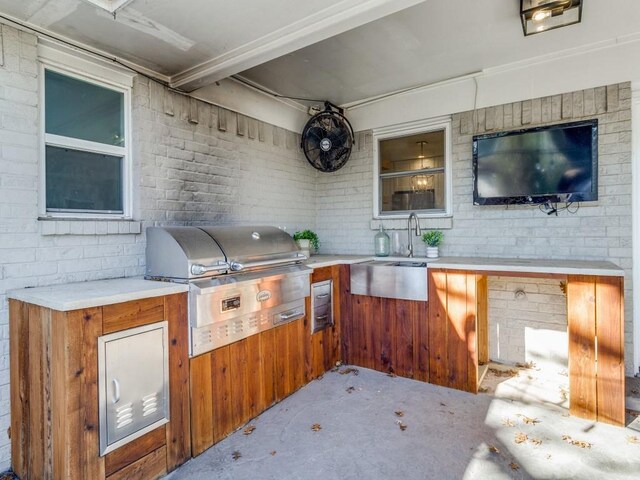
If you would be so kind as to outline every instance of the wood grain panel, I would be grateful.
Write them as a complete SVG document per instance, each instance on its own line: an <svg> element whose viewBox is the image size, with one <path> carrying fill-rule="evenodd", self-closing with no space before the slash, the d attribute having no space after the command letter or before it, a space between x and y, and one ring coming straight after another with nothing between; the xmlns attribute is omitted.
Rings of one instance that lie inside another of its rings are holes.
<svg viewBox="0 0 640 480"><path fill-rule="evenodd" d="M214 444L214 421L213 406L214 404L212 363L211 354L206 353L190 359L190 391L191 419L190 423L191 427L191 449L194 456L198 455Z"/></svg>
<svg viewBox="0 0 640 480"><path fill-rule="evenodd" d="M352 296L350 290L350 265L341 265L339 269L339 276L340 290L339 295L340 311L341 315L340 320L340 332L339 330L342 361L346 363L353 363L353 325Z"/></svg>
<svg viewBox="0 0 640 480"><path fill-rule="evenodd" d="M428 273L429 277L428 285L429 293L429 325L428 338L430 355L429 362L429 368L430 382L437 385L446 386L449 384L447 376L448 358L448 338L447 297L447 274L443 271L433 270Z"/></svg>
<svg viewBox="0 0 640 480"><path fill-rule="evenodd" d="M29 396L29 407L31 412L29 420L30 439L28 454L28 473L30 478L36 479L45 478L45 474L51 477L51 469L45 465L47 458L45 432L45 417L44 412L47 407L45 403L45 389L47 361L45 349L46 345L45 333L47 329L45 325L49 323L50 310L33 305L28 305L30 355L28 360Z"/></svg>
<svg viewBox="0 0 640 480"><path fill-rule="evenodd" d="M212 372L212 390L214 437L214 443L218 442L234 430L235 426L234 422L232 402L232 386L230 348L228 345L211 352Z"/></svg>
<svg viewBox="0 0 640 480"><path fill-rule="evenodd" d="M52 324L56 326L51 333L52 364L51 369L52 382L51 411L56 413L51 418L53 425L53 478L76 479L81 480L83 476L83 466L78 451L78 440L83 434L82 377L84 373L82 361L83 311L76 310L68 313L52 311Z"/></svg>
<svg viewBox="0 0 640 480"><path fill-rule="evenodd" d="M333 298L334 324L330 331L330 353L325 365L325 370L328 370L332 368L342 359L341 342L341 329L343 310L343 303L341 297L342 282L341 273L343 266L336 265L332 267L333 287Z"/></svg>
<svg viewBox="0 0 640 480"><path fill-rule="evenodd" d="M105 474L109 476L135 462L156 450L166 445L166 427L162 426L111 452L105 456Z"/></svg>
<svg viewBox="0 0 640 480"><path fill-rule="evenodd" d="M396 299L386 299L381 303L380 316L380 337L379 342L380 348L379 350L381 371L395 373L397 361L397 331L395 323L396 307Z"/></svg>
<svg viewBox="0 0 640 480"><path fill-rule="evenodd" d="M260 344L260 374L262 385L262 400L259 406L259 410L263 411L273 405L276 400L276 373L275 356L276 352L275 347L275 333L273 329L261 333L259 336Z"/></svg>
<svg viewBox="0 0 640 480"><path fill-rule="evenodd" d="M126 329L153 323L164 320L165 314L164 297L154 297L111 305L103 306L103 332L106 334Z"/></svg>
<svg viewBox="0 0 640 480"><path fill-rule="evenodd" d="M286 397L291 390L291 382L290 363L288 359L288 339L287 324L273 329L274 335L275 357L276 397L276 401L279 401Z"/></svg>
<svg viewBox="0 0 640 480"><path fill-rule="evenodd" d="M419 380L429 382L429 355L428 332L428 302L415 302L414 307L414 360L414 377Z"/></svg>
<svg viewBox="0 0 640 480"><path fill-rule="evenodd" d="M597 346L597 420L603 422L621 426L625 426L625 385L624 362L624 307L622 278L614 277L598 277L596 285L596 324Z"/></svg>
<svg viewBox="0 0 640 480"><path fill-rule="evenodd" d="M405 377L410 378L414 378L414 344L413 321L411 317L411 306L412 302L405 300L396 300L396 309L394 323L396 331L396 364L394 369L396 374Z"/></svg>
<svg viewBox="0 0 640 480"><path fill-rule="evenodd" d="M164 307L163 318L168 321L169 362L170 410L170 422L166 428L167 471L171 471L191 458L191 449L189 387L189 353L187 293L164 296Z"/></svg>
<svg viewBox="0 0 640 480"><path fill-rule="evenodd" d="M466 312L464 338L466 346L467 376L464 389L472 393L477 393L478 389L478 360L477 323L477 309L478 305L477 288L478 281L475 274L466 274Z"/></svg>
<svg viewBox="0 0 640 480"><path fill-rule="evenodd" d="M250 372L248 362L248 348L246 339L228 345L229 347L231 384L231 409L234 425L237 426L244 424L250 418L251 402L249 395Z"/></svg>
<svg viewBox="0 0 640 480"><path fill-rule="evenodd" d="M11 409L11 461L13 470L19 478L28 479L28 454L30 446L29 430L30 418L29 387L29 371L28 367L30 354L28 306L24 303L14 300L9 300L10 336L10 387Z"/></svg>
<svg viewBox="0 0 640 480"><path fill-rule="evenodd" d="M585 276L568 276L567 282L568 321L569 341L569 372L570 394L570 413L583 418L596 420L597 416L596 357L595 348L596 325L595 290L595 277Z"/></svg>
<svg viewBox="0 0 640 480"><path fill-rule="evenodd" d="M368 332L370 337L366 342L371 345L369 353L368 354L371 359L370 363L372 368L378 371L384 371L384 368L382 356L382 340L383 334L382 311L382 306L385 300L377 297L369 297L370 308L369 315L367 322L369 326Z"/></svg>
<svg viewBox="0 0 640 480"><path fill-rule="evenodd" d="M81 351L83 368L81 394L81 401L84 408L84 416L83 421L84 435L80 440L82 447L81 461L85 469L83 478L93 478L100 479L105 477L105 468L104 457L99 457L99 415L97 397L98 399L98 384L97 359L98 355L97 344L97 338L102 335L103 320L102 315L102 309L98 308L86 309L81 311L83 327Z"/></svg>
<svg viewBox="0 0 640 480"><path fill-rule="evenodd" d="M467 348L466 335L467 313L467 300L466 281L467 275L463 273L459 273L447 272L447 324L448 332L447 336L448 356L447 370L448 386L455 389L466 390L467 374Z"/></svg>
<svg viewBox="0 0 640 480"><path fill-rule="evenodd" d="M304 339L305 335L304 326L304 321L300 319L287 324L288 346L288 354L290 377L291 378L289 395L303 386L305 382Z"/></svg>
<svg viewBox="0 0 640 480"><path fill-rule="evenodd" d="M488 281L486 275L478 275L477 278L476 290L477 294L477 334L478 356L478 363L482 365L489 363L489 344L488 321Z"/></svg>
<svg viewBox="0 0 640 480"><path fill-rule="evenodd" d="M259 408L262 405L264 396L263 391L262 371L260 368L261 359L260 354L260 342L259 335L254 335L246 338L248 379L247 380L248 386L247 390L248 394L246 405L248 406L247 417L251 418L255 417L264 410Z"/></svg>
<svg viewBox="0 0 640 480"><path fill-rule="evenodd" d="M166 475L167 471L166 461L167 455L167 448L163 446L115 473L106 478L109 480L154 480Z"/></svg>

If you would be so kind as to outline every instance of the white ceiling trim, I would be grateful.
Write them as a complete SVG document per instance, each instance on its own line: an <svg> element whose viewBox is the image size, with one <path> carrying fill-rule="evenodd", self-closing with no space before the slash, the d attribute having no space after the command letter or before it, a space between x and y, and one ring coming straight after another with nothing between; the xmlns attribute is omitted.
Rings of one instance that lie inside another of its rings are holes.
<svg viewBox="0 0 640 480"><path fill-rule="evenodd" d="M171 77L170 83L174 87L190 91L230 76L325 39L423 2L426 0L359 0L355 5L353 0L345 0L333 6L315 13L258 39Z"/></svg>

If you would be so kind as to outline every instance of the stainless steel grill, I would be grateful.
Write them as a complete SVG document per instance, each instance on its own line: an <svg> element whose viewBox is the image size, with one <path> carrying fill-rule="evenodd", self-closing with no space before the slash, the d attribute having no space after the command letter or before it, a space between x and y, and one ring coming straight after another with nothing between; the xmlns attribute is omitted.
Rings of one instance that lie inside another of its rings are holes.
<svg viewBox="0 0 640 480"><path fill-rule="evenodd" d="M148 279L189 283L189 319L192 357L268 329L305 316L305 299L310 293L310 269L300 264L306 257L301 254L292 238L277 227L153 227L147 229L146 275Z"/></svg>

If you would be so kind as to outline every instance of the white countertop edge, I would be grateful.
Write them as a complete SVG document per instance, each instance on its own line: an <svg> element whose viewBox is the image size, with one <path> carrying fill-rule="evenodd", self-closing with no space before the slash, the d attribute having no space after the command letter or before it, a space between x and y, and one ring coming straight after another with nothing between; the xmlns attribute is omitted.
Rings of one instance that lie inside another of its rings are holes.
<svg viewBox="0 0 640 480"><path fill-rule="evenodd" d="M428 268L438 268L458 270L488 271L510 273L523 273L569 275L582 275L601 276L624 277L625 273L623 269L608 261L570 260L518 259L511 258L507 259L479 257L475 259L466 257L440 257L435 259L422 257L386 257L346 255L321 255L312 257L304 264L312 269L341 264L355 264L373 260L386 261L425 261ZM526 262L538 262L538 264L518 264L519 261ZM545 263L559 262L560 266L553 266ZM561 265L565 263L574 263L577 265Z"/></svg>
<svg viewBox="0 0 640 480"><path fill-rule="evenodd" d="M100 280L22 289L7 292L7 298L36 305L58 311L69 311L127 302L137 300L187 292L189 288L186 284L153 281L136 277L118 279ZM117 284L132 287L127 291L115 288ZM92 294L93 289L104 287L104 293ZM70 292L71 286L76 286L78 291ZM64 300L65 294L70 300ZM83 287L87 289L82 293Z"/></svg>

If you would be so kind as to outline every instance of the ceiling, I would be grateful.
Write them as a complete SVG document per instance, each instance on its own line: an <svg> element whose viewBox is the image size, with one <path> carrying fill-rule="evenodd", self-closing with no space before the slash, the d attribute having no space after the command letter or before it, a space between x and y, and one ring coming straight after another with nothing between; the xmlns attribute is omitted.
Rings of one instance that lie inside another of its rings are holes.
<svg viewBox="0 0 640 480"><path fill-rule="evenodd" d="M640 2L633 0L600 1L585 0L582 23L528 37L523 36L518 14L519 0L470 1L464 0L254 0L233 1L211 0L0 0L0 13L119 57L156 73L174 86L192 91L233 75L286 95L323 99L342 105L404 89L429 84L498 66L640 33ZM121 7L114 15L90 2Z"/></svg>

